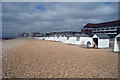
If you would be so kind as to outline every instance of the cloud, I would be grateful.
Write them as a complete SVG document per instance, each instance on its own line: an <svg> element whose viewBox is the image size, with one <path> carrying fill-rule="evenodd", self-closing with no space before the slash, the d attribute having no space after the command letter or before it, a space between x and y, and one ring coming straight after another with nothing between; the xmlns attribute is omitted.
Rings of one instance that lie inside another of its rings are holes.
<svg viewBox="0 0 120 80"><path fill-rule="evenodd" d="M10 2L3 2L2 6L3 12L2 10L3 17L2 15L3 25L3 36L11 36L11 35L15 36L19 33L24 32L43 32L62 31L67 30L70 28L67 26L71 26L71 30L76 31L80 31L80 30L85 24L90 23L98 23L102 22L107 21L117 20L118 16L117 17L118 10L118 6L116 2L108 2L110 3L104 2L41 2L37 3L33 2L18 2L14 3Z"/></svg>

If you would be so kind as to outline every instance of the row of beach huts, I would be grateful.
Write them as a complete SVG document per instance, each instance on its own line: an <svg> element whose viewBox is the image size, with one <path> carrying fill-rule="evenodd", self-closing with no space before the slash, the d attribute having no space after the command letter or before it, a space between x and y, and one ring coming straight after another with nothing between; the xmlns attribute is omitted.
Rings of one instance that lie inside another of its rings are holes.
<svg viewBox="0 0 120 80"><path fill-rule="evenodd" d="M90 47L93 48L109 48L110 46L110 39L108 35L104 33L97 33L92 36L89 36L85 34L76 33L74 34L67 34L69 33L65 34L62 34L54 33L50 35L43 34L39 33L21 33L20 32L19 37L23 36L21 37L34 38L44 40L49 40L54 41L61 42L69 44L78 45L87 45L88 40L90 43ZM120 34L118 34L114 39L114 52L120 52Z"/></svg>
<svg viewBox="0 0 120 80"><path fill-rule="evenodd" d="M90 47L93 48L109 48L110 46L110 39L108 35L104 33L97 33L95 34L91 37L87 35L83 34L73 34L75 35L71 34L54 34L50 36L35 36L34 38L44 40L49 40L59 42L68 43L66 44L81 45L87 45L88 41L90 42ZM114 52L119 52L120 50L120 34L118 34L114 39ZM34 37L27 37L29 38L33 38Z"/></svg>

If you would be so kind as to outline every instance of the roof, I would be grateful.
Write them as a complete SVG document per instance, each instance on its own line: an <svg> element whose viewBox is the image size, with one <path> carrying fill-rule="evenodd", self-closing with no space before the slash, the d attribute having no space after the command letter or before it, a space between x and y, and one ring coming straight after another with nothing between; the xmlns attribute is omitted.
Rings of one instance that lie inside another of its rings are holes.
<svg viewBox="0 0 120 80"><path fill-rule="evenodd" d="M59 37L61 35L57 34L52 34L53 37Z"/></svg>
<svg viewBox="0 0 120 80"><path fill-rule="evenodd" d="M120 37L120 34L119 34L115 37Z"/></svg>
<svg viewBox="0 0 120 80"><path fill-rule="evenodd" d="M88 35L84 34L74 34L74 36L79 37L90 37Z"/></svg>
<svg viewBox="0 0 120 80"><path fill-rule="evenodd" d="M65 37L72 37L74 35L70 34L66 34Z"/></svg>
<svg viewBox="0 0 120 80"><path fill-rule="evenodd" d="M96 24L90 23L87 24L83 27L86 28L94 28L103 27L107 25L108 26L115 24L116 25L120 26L120 20L116 20L116 21L105 22Z"/></svg>
<svg viewBox="0 0 120 80"><path fill-rule="evenodd" d="M109 39L109 36L107 34L103 33L96 33L95 36L96 34L99 38L100 39Z"/></svg>

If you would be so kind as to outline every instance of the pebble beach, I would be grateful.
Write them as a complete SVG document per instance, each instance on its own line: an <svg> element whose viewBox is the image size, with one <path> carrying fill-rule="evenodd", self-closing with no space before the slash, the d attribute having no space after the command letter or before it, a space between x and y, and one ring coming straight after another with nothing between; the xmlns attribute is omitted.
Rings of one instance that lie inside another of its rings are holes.
<svg viewBox="0 0 120 80"><path fill-rule="evenodd" d="M107 49L90 49L84 48L81 46L72 45L66 44L59 42L48 41L44 40L32 39L13 39L9 40L6 40L2 41L2 77L5 78L117 78L118 76L118 54L114 53L111 48Z"/></svg>

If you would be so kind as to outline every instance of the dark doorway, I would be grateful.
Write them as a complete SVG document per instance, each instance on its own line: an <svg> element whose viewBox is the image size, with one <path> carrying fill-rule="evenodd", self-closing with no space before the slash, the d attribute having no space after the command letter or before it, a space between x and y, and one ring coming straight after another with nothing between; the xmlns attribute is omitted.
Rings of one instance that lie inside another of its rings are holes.
<svg viewBox="0 0 120 80"><path fill-rule="evenodd" d="M93 38L93 40L96 44L98 47L98 38Z"/></svg>
<svg viewBox="0 0 120 80"><path fill-rule="evenodd" d="M69 40L69 37L67 37L67 40Z"/></svg>
<svg viewBox="0 0 120 80"><path fill-rule="evenodd" d="M76 41L79 41L80 39L80 37L76 37Z"/></svg>

